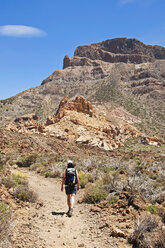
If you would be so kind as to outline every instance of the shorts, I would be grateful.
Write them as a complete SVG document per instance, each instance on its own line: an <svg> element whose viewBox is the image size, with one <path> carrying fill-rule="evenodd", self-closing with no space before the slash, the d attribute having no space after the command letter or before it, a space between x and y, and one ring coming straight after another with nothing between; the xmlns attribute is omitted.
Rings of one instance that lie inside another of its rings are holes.
<svg viewBox="0 0 165 248"><path fill-rule="evenodd" d="M65 186L65 191L67 195L74 194L78 193L77 192L77 186L76 185L72 187L68 186Z"/></svg>

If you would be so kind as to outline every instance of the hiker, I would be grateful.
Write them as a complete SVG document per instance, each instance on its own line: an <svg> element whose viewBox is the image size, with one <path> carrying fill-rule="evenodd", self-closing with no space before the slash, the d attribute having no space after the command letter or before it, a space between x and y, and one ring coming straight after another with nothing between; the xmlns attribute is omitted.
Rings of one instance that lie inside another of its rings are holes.
<svg viewBox="0 0 165 248"><path fill-rule="evenodd" d="M65 170L61 186L61 190L63 193L63 187L65 183L65 190L67 197L67 203L69 208L68 212L68 216L71 217L73 212L74 200L76 194L79 189L79 179L77 170L74 167L74 165L72 161L70 160L68 160L67 165L67 169Z"/></svg>

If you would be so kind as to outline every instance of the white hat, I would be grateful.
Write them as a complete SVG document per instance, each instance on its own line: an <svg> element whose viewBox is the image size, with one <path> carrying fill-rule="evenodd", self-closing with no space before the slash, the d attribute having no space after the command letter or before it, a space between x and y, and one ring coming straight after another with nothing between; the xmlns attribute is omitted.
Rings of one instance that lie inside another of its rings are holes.
<svg viewBox="0 0 165 248"><path fill-rule="evenodd" d="M67 163L68 164L73 164L72 160L68 160Z"/></svg>

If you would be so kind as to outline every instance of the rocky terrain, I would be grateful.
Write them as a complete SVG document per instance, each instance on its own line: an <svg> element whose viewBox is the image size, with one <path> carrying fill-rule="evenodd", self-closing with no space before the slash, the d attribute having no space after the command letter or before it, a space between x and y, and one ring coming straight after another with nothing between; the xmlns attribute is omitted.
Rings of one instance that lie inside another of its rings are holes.
<svg viewBox="0 0 165 248"><path fill-rule="evenodd" d="M120 116L116 117L116 124L113 123L114 117L114 111L112 116L107 119L105 115L101 114L98 109L98 107L94 109L93 105L82 96L78 97L78 95L74 100L70 100L68 97L64 97L61 101L59 106L55 115L48 117L45 125L37 122L38 118L36 115L28 116L23 116L25 117L15 119L15 121L8 124L5 129L9 131L21 133L26 134L26 133L33 134L33 133L45 135L58 138L58 139L65 140L69 143L86 144L84 145L101 148L107 151L111 151L124 145L124 144L128 139L139 138L143 144L147 144L154 145L158 146L165 142L161 140L156 137L148 137L144 134L138 131L133 125L133 121L138 121L134 117L128 114L128 120L123 120Z"/></svg>
<svg viewBox="0 0 165 248"><path fill-rule="evenodd" d="M124 110L135 116L142 121L135 123L140 131L145 132L149 135L158 135L160 138L164 136L164 120L165 76L164 47L144 45L141 41L134 39L119 38L76 48L75 55L71 58L65 55L64 62L64 69L55 71L47 78L43 80L42 85L28 90L10 98L0 102L1 126L3 126L17 118L27 114L31 114L39 116L41 122L45 122L47 118L57 109L62 98L67 95L71 98L77 95L81 95L93 102L98 102L98 105L107 107L107 113L112 111L118 108L118 112L122 106L121 116ZM128 58L123 60L123 56L130 57L133 59ZM111 60L110 57L116 58L117 55L117 59Z"/></svg>
<svg viewBox="0 0 165 248"><path fill-rule="evenodd" d="M165 127L165 48L158 46L149 46L135 39L118 38L76 48L73 58L65 56L63 69L54 72L42 82L41 86L30 89L8 99L0 101L0 223L0 248L21 248L82 247L93 248L101 246L119 248L165 248L165 147L164 139ZM77 200L72 218L67 217L66 195L60 192L60 182L68 159L73 160L79 173L81 189L77 196Z"/></svg>

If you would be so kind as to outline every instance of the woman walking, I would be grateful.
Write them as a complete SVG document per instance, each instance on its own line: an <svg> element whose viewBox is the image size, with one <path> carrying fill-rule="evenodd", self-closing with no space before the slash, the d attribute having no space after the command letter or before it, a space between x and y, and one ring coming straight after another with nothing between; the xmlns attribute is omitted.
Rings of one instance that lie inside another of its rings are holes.
<svg viewBox="0 0 165 248"><path fill-rule="evenodd" d="M69 208L68 212L68 216L71 217L73 212L74 203L76 194L79 189L79 178L77 170L74 167L74 165L72 161L70 160L68 160L67 164L67 168L64 173L62 182L61 186L61 190L63 193L63 188L65 183L65 190L67 197L67 203Z"/></svg>

